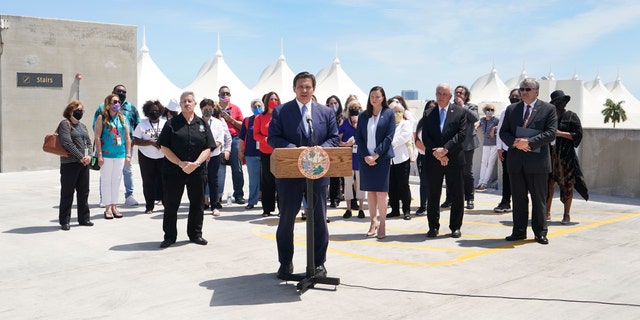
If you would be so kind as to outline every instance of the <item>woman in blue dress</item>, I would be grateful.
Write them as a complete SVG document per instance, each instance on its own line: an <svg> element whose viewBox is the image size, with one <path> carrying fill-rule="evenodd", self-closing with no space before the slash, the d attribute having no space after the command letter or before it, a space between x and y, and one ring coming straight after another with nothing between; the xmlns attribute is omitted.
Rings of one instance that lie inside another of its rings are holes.
<svg viewBox="0 0 640 320"><path fill-rule="evenodd" d="M360 189L369 192L367 196L370 216L370 226L367 236L373 236L377 235L378 239L382 239L386 236L385 223L389 185L390 162L394 155L391 145L395 131L396 126L394 112L389 108L383 87L375 86L370 90L366 110L359 116L355 139L358 146L358 159L360 163Z"/></svg>

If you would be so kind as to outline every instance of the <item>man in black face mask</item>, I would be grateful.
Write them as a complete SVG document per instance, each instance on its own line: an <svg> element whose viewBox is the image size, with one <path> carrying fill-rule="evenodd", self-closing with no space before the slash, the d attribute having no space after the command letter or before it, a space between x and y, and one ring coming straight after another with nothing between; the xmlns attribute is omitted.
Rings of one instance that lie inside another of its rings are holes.
<svg viewBox="0 0 640 320"><path fill-rule="evenodd" d="M140 117L137 108L130 102L126 100L127 91L125 85L119 84L113 88L112 93L118 95L121 105L121 111L127 120L129 125L129 133L132 135L131 138L134 142L133 134L135 127L140 123ZM125 164L123 170L123 179L125 187L125 204L129 206L137 206L138 202L133 197L133 181L131 165ZM98 116L102 111L105 103L101 103L98 107L95 113L92 127L95 127L95 123ZM128 154L132 154L132 150L127 150ZM100 206L102 207L102 198L101 196Z"/></svg>
<svg viewBox="0 0 640 320"><path fill-rule="evenodd" d="M506 166L506 161L508 154L508 146L500 139L499 134L496 134L496 141L498 157L502 165L502 198L498 206L494 208L494 212L500 213L511 212L511 192L509 175ZM520 102L520 93L518 89L514 89L510 91L509 100L512 105L513 104ZM499 122L496 131L498 133L502 125L506 108L501 113Z"/></svg>

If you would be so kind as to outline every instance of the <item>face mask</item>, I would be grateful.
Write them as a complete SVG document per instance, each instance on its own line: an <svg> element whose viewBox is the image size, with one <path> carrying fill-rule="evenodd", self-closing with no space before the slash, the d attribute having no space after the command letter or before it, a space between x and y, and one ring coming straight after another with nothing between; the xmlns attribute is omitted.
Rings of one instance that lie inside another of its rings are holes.
<svg viewBox="0 0 640 320"><path fill-rule="evenodd" d="M355 109L350 109L349 112L349 116L356 116L356 118L359 114L359 111Z"/></svg>
<svg viewBox="0 0 640 320"><path fill-rule="evenodd" d="M520 102L520 98L516 97L511 97L509 98L510 102L511 103L515 103Z"/></svg>
<svg viewBox="0 0 640 320"><path fill-rule="evenodd" d="M211 109L207 109L203 110L203 113L202 113L204 117L211 117L213 114L213 110Z"/></svg>
<svg viewBox="0 0 640 320"><path fill-rule="evenodd" d="M118 103L117 103L113 105L112 104L111 109L112 111L117 113L118 111L119 113L121 105Z"/></svg>
<svg viewBox="0 0 640 320"><path fill-rule="evenodd" d="M77 109L73 111L72 115L76 120L80 120L82 118L84 111L80 109Z"/></svg>
<svg viewBox="0 0 640 320"><path fill-rule="evenodd" d="M118 90L117 89L116 93L118 96L121 102L122 102L123 104L126 99L126 91Z"/></svg>
<svg viewBox="0 0 640 320"><path fill-rule="evenodd" d="M553 103L558 110L562 111L566 108L567 102L563 100L559 101L558 101L554 103Z"/></svg>
<svg viewBox="0 0 640 320"><path fill-rule="evenodd" d="M258 115L262 113L263 113L263 108L261 107L256 107L253 112L255 114L253 115Z"/></svg>
<svg viewBox="0 0 640 320"><path fill-rule="evenodd" d="M397 113L395 114L395 118L396 124L397 124L401 122L402 119L403 121L403 114L401 113Z"/></svg>
<svg viewBox="0 0 640 320"><path fill-rule="evenodd" d="M493 115L493 111L487 110L485 114L486 114L486 116L492 117Z"/></svg>
<svg viewBox="0 0 640 320"><path fill-rule="evenodd" d="M157 110L153 110L149 112L148 118L155 121L155 119L156 121L159 117L160 116L158 111Z"/></svg>
<svg viewBox="0 0 640 320"><path fill-rule="evenodd" d="M273 100L269 100L268 103L268 105L269 109L273 109L279 104L278 101Z"/></svg>
<svg viewBox="0 0 640 320"><path fill-rule="evenodd" d="M334 104L333 107L334 112L338 112L339 105L338 104Z"/></svg>
<svg viewBox="0 0 640 320"><path fill-rule="evenodd" d="M220 102L230 102L230 97L229 95L225 95L223 96L219 96L220 100Z"/></svg>

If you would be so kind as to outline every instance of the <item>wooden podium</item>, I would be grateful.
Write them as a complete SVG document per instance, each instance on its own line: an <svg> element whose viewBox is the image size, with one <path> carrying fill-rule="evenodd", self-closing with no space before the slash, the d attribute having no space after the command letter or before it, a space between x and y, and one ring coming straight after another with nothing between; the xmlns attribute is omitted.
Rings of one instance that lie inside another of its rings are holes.
<svg viewBox="0 0 640 320"><path fill-rule="evenodd" d="M282 280L298 281L297 288L301 294L318 283L338 286L341 279L315 275L314 228L313 190L314 180L307 178L306 182L307 190L306 194L307 198L307 205L306 209L307 213L306 225L307 241L306 245L307 253L307 263L306 274L293 274ZM298 161L300 154L307 148L275 148L270 159L270 169L276 178L306 178L306 176L299 170ZM329 157L329 167L323 177L342 177L352 175L352 148L348 147L332 147L323 149Z"/></svg>

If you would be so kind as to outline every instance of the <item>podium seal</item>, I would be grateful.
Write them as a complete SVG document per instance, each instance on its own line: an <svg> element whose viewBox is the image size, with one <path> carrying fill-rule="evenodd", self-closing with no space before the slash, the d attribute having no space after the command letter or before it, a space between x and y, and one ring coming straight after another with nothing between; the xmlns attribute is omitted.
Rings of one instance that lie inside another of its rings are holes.
<svg viewBox="0 0 640 320"><path fill-rule="evenodd" d="M305 177L309 179L317 179L321 178L328 172L330 164L330 160L329 156L323 148L316 146L312 147L309 147L303 150L300 154L298 158L298 168L301 174Z"/></svg>

